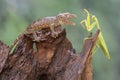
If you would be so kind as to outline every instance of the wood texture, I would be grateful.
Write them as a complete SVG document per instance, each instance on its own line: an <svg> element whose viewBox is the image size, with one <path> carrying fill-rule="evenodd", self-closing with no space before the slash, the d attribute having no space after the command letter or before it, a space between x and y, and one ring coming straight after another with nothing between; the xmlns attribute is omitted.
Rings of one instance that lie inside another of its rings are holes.
<svg viewBox="0 0 120 80"><path fill-rule="evenodd" d="M94 45L99 34L100 30L99 29L93 37L91 36L87 39L84 42L83 47L80 54L77 54L75 50L72 46L71 42L66 38L66 31L61 29L59 25L55 30L60 32L57 38L55 38L51 37L51 32L49 29L45 29L37 32L37 34L40 40L39 42L35 42L33 41L34 39L33 35L25 35L23 39L18 43L12 55L8 55L9 53L9 47L8 47L3 43L0 40L0 80L92 80L92 58L91 51Z"/></svg>

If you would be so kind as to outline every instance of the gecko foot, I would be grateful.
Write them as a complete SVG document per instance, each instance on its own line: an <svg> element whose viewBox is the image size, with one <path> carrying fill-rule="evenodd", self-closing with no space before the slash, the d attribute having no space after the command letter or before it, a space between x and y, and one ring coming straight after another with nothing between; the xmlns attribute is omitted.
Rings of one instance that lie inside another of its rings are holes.
<svg viewBox="0 0 120 80"><path fill-rule="evenodd" d="M35 37L35 39L33 41L39 42L40 40L40 38L39 37Z"/></svg>
<svg viewBox="0 0 120 80"><path fill-rule="evenodd" d="M57 32L53 32L52 35L52 37L56 38L58 35L58 33Z"/></svg>

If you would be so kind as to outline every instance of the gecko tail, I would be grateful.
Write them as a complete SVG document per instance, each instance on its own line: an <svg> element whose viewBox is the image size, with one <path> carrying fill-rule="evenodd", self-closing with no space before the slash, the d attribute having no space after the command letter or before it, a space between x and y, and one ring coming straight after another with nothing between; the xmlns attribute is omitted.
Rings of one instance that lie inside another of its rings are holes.
<svg viewBox="0 0 120 80"><path fill-rule="evenodd" d="M12 54L15 48L19 41L23 36L23 34L20 34L12 44L10 47L10 54Z"/></svg>

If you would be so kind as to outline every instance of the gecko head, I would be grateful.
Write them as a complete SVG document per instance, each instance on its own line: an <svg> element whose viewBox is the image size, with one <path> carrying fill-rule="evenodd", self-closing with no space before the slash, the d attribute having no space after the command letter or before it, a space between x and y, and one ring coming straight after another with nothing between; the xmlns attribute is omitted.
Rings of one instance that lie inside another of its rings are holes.
<svg viewBox="0 0 120 80"><path fill-rule="evenodd" d="M66 13L61 13L56 16L58 21L60 25L75 25L75 23L69 20L72 18L74 18L78 17L74 14L72 14L68 12Z"/></svg>

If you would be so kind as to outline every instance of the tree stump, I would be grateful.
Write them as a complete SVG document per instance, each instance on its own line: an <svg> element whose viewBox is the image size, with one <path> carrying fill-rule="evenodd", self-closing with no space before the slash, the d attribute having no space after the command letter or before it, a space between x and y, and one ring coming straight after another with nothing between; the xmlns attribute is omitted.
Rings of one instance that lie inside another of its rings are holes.
<svg viewBox="0 0 120 80"><path fill-rule="evenodd" d="M32 40L34 39L33 35L24 35L24 36L19 42L11 55L9 54L10 50L10 48L1 41L0 42L0 80L92 80L92 56L91 51L94 46L100 31L99 29L94 36L90 35L84 42L83 47L80 54L76 53L75 49L73 48L71 43L67 38L65 29L63 30L61 30L61 26L58 26L54 29L58 32L59 32L58 36L55 38L51 37L51 33L50 29L44 29L37 32L36 32L39 38L39 41L37 42Z"/></svg>

